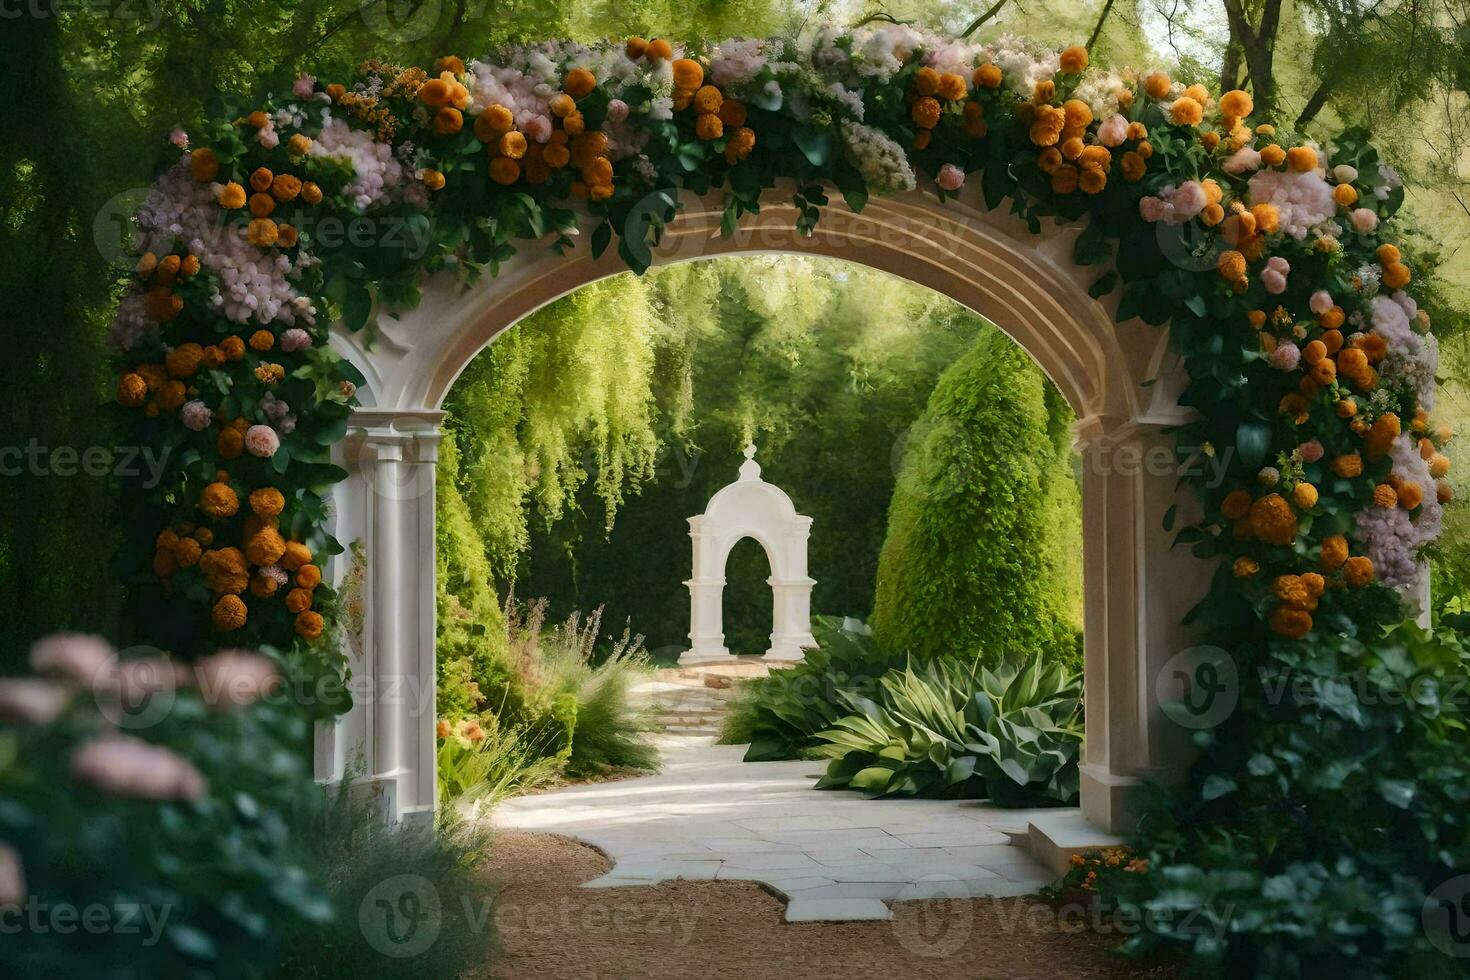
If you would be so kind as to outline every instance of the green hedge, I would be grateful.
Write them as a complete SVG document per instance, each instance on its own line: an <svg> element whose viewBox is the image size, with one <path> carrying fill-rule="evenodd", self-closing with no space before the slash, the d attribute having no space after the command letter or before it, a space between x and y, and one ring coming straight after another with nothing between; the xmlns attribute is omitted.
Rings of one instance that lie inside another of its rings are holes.
<svg viewBox="0 0 1470 980"><path fill-rule="evenodd" d="M1027 356L1004 335L989 334L942 376L909 440L891 505L887 535L879 561L873 627L880 646L927 660L945 656L998 661L1003 654L1039 652L1073 662L1080 661L1079 617L1080 569L1077 559L1079 489L1069 467L1065 407Z"/></svg>

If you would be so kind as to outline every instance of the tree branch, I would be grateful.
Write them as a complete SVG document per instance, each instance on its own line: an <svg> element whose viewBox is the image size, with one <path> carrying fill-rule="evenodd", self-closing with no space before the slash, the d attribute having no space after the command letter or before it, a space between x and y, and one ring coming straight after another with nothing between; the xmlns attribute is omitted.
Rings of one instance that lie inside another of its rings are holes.
<svg viewBox="0 0 1470 980"><path fill-rule="evenodd" d="M1098 39L1103 29L1104 25L1114 6L1115 0L1107 0L1100 14L1099 18L1091 35L1085 45L1086 49L1090 52Z"/></svg>
<svg viewBox="0 0 1470 980"><path fill-rule="evenodd" d="M1331 80L1324 79L1309 98L1295 122L1295 128L1300 130L1311 122L1318 114L1325 105L1330 95L1333 86Z"/></svg>
<svg viewBox="0 0 1470 980"><path fill-rule="evenodd" d="M998 0L995 4L973 21L958 37L967 38L977 29L1000 13L1010 0Z"/></svg>

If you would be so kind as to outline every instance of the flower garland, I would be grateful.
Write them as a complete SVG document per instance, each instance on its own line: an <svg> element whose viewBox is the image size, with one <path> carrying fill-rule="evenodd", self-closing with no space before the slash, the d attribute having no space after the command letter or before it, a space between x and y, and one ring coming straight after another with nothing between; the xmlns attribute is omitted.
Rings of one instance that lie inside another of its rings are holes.
<svg viewBox="0 0 1470 980"><path fill-rule="evenodd" d="M727 233L778 181L795 180L798 230L809 234L832 186L857 210L870 195L909 191L926 178L943 200L976 179L987 207L1008 205L1039 233L1043 217L1086 223L1075 245L1078 263L1102 267L1092 295L1123 289L1117 316L1168 324L1191 380L1181 400L1200 414L1178 437L1225 460L1223 484L1195 483L1206 517L1179 535L1202 558L1223 558L1201 625L1236 634L1242 602L1254 611L1260 644L1334 633L1366 637L1404 615L1396 594L1423 574L1417 552L1439 533L1450 432L1432 419L1437 347L1414 295L1413 263L1394 242L1392 218L1404 198L1398 179L1359 131L1318 144L1252 120L1251 95L1177 83L1162 71L1096 69L1081 46L1054 53L1010 36L981 44L885 23L798 40L733 40L695 51L658 38L588 46L564 41L499 48L472 62L444 56L430 70L366 61L354 78L329 84L303 74L288 93L172 137L172 159L137 215L136 280L120 305L111 335L122 359L116 399L150 443L170 450L164 481L132 495L152 560L136 573L133 591L158 604L149 618L182 652L253 643L290 646L331 675L341 667L331 638L336 596L322 578L319 560L342 550L326 531L326 488L346 474L328 462L362 379L325 344L329 322L369 328L375 308L413 306L425 273L453 269L467 282L511 259L524 239L571 249L587 215L595 255L612 246L640 273L683 192L725 191Z"/></svg>

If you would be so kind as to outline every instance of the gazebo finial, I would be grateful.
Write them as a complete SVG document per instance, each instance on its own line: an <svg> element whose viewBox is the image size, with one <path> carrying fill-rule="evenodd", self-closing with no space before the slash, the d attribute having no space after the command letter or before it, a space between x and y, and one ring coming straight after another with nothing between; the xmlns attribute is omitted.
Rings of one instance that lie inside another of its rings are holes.
<svg viewBox="0 0 1470 980"><path fill-rule="evenodd" d="M740 465L739 472L741 480L759 480L761 472L761 467L754 459L757 449L753 441L744 446L743 453L747 461Z"/></svg>

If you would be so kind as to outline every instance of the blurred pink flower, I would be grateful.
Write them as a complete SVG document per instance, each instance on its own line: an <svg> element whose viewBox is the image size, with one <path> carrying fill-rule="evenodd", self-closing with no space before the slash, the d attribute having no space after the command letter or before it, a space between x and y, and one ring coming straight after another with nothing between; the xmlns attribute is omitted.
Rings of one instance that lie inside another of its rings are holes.
<svg viewBox="0 0 1470 980"><path fill-rule="evenodd" d="M1126 141L1129 124L1129 120L1120 113L1105 118L1098 128L1097 137L1099 142L1106 147L1115 148Z"/></svg>
<svg viewBox="0 0 1470 980"><path fill-rule="evenodd" d="M212 421L212 411L201 401L196 399L185 403L180 412L181 421L187 428L197 432L208 428Z"/></svg>
<svg viewBox="0 0 1470 980"><path fill-rule="evenodd" d="M71 692L65 686L49 681L27 678L0 679L0 719L29 724L48 724L56 719L64 710L71 697Z"/></svg>
<svg viewBox="0 0 1470 980"><path fill-rule="evenodd" d="M239 650L227 650L205 657L195 664L194 671L201 695L206 703L218 708L247 705L276 689L280 679L274 663L267 657L257 653Z"/></svg>
<svg viewBox="0 0 1470 980"><path fill-rule="evenodd" d="M169 140L171 144L181 149L187 149L189 142L189 138L185 130L180 127L176 127L170 133Z"/></svg>
<svg viewBox="0 0 1470 980"><path fill-rule="evenodd" d="M25 902L27 888L20 855L10 846L0 841L0 907L18 906Z"/></svg>
<svg viewBox="0 0 1470 980"><path fill-rule="evenodd" d="M940 169L936 177L936 184L942 189L948 192L958 191L965 183L965 173L952 163L946 163Z"/></svg>
<svg viewBox="0 0 1470 980"><path fill-rule="evenodd" d="M72 772L76 778L107 793L135 798L160 800L177 799L199 799L207 790L206 780L193 765L170 750L131 736L114 734L103 736L77 749L72 756Z"/></svg>
<svg viewBox="0 0 1470 980"><path fill-rule="evenodd" d="M115 694L127 704L136 704L151 694L176 690L179 680L178 671L173 661L163 656L116 661L111 670L99 675L94 688Z"/></svg>
<svg viewBox="0 0 1470 980"><path fill-rule="evenodd" d="M1361 233L1368 233L1373 231L1377 228L1379 221L1377 214L1373 210L1366 208L1357 208L1351 212L1350 219L1355 230Z"/></svg>
<svg viewBox="0 0 1470 980"><path fill-rule="evenodd" d="M249 427L245 434L245 446L252 455L264 458L272 457L280 447L279 435L269 426L257 424Z"/></svg>
<svg viewBox="0 0 1470 980"><path fill-rule="evenodd" d="M1309 299L1309 307L1312 313L1321 315L1331 309L1334 304L1330 293L1325 290L1316 290Z"/></svg>
<svg viewBox="0 0 1470 980"><path fill-rule="evenodd" d="M1301 457L1305 462L1312 463L1316 462L1323 458L1325 451L1323 444L1318 440L1314 439L1300 445L1299 449Z"/></svg>
<svg viewBox="0 0 1470 980"><path fill-rule="evenodd" d="M311 346L311 339L309 334L306 330L299 328L292 328L287 330L281 335L279 342L281 350L288 353L296 352Z"/></svg>
<svg viewBox="0 0 1470 980"><path fill-rule="evenodd" d="M1274 295L1279 295L1285 292L1287 287L1287 277L1290 271L1290 266L1286 259L1280 256L1272 256L1267 262L1260 275L1260 279L1267 293Z"/></svg>
<svg viewBox="0 0 1470 980"><path fill-rule="evenodd" d="M37 641L31 648L29 660L31 668L39 674L58 675L89 688L110 666L115 654L112 646L100 637L81 634L56 634Z"/></svg>
<svg viewBox="0 0 1470 980"><path fill-rule="evenodd" d="M313 94L315 83L315 78L309 74L303 72L297 77L293 83L293 93L296 97L304 99L308 98Z"/></svg>
<svg viewBox="0 0 1470 980"><path fill-rule="evenodd" d="M550 139L553 127L548 116L538 114L530 117L522 126L525 136L534 142L544 144Z"/></svg>
<svg viewBox="0 0 1470 980"><path fill-rule="evenodd" d="M1300 350L1294 343L1287 342L1279 344L1268 356L1268 363L1274 368L1284 371L1291 371L1296 369L1300 360Z"/></svg>
<svg viewBox="0 0 1470 980"><path fill-rule="evenodd" d="M626 119L629 114L629 107L626 102L619 99L613 99L609 101L606 111L606 118L612 122L620 122Z"/></svg>

